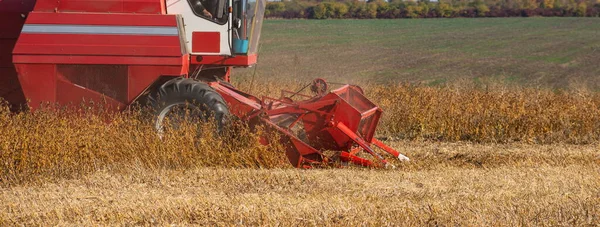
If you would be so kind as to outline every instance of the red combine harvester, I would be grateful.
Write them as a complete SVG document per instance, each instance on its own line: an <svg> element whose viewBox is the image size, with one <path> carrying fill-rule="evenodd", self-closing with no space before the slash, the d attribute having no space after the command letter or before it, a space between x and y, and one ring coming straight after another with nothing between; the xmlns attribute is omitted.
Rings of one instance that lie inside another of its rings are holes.
<svg viewBox="0 0 600 227"><path fill-rule="evenodd" d="M34 110L43 103L76 104L84 100L106 103L108 108L123 109L144 99L155 111L157 130L162 130L163 120L176 110L186 109L206 120L209 115L221 127L232 114L253 126L261 125L278 134L292 165L305 168L330 162L331 158L323 154L324 151L335 151L334 155L343 161L365 166L388 166L387 161L371 147L376 146L403 161L407 158L373 137L382 110L367 99L359 87L348 84L330 92L325 80L317 79L311 85L314 97L283 90L281 98L258 98L238 90L228 83L231 69L235 67L249 67L255 65L266 0L28 0L0 0L0 96L14 106L27 105ZM373 158L360 156L361 151L370 154Z"/></svg>

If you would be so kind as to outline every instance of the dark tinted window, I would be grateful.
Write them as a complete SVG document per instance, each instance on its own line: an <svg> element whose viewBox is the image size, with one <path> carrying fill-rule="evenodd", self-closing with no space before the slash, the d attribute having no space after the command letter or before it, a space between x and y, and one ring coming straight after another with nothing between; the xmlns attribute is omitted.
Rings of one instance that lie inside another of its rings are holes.
<svg viewBox="0 0 600 227"><path fill-rule="evenodd" d="M193 11L196 15L218 23L225 23L227 20L227 9L226 0L188 0L190 4Z"/></svg>

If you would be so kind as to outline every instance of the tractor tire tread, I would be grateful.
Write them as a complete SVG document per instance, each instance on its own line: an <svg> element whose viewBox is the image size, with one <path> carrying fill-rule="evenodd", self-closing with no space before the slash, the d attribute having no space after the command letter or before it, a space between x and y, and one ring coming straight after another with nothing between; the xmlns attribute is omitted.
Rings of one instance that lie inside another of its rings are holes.
<svg viewBox="0 0 600 227"><path fill-rule="evenodd" d="M156 116L166 107L172 103L184 101L191 103L196 102L195 105L205 105L200 107L201 109L211 111L212 117L216 118L218 129L221 130L223 126L228 122L229 113L228 107L222 96L207 84L201 81L189 78L181 78L170 80L159 87L157 92L149 98L150 105L155 111Z"/></svg>

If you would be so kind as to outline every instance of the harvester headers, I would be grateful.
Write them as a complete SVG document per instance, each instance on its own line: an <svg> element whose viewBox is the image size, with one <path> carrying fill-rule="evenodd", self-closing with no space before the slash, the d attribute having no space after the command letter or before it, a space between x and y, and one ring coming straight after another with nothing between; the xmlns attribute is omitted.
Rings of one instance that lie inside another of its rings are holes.
<svg viewBox="0 0 600 227"><path fill-rule="evenodd" d="M374 138L375 129L382 113L381 109L366 98L361 88L354 85L344 85L335 90L328 92L328 84L322 79L315 79L309 88L315 95L311 96L283 90L280 98L264 97L260 99L240 91L225 83L215 82L211 84L224 98L230 105L231 109L238 110L231 113L248 122L251 126L264 125L269 131L278 133L279 142L285 146L287 156L292 165L301 168L309 168L316 165L331 164L337 161L348 162L367 167L390 167L389 162L373 149L373 145L402 160L408 160L408 158ZM305 99L298 101L294 101L293 97ZM369 154L372 158L365 157L362 153ZM270 138L264 138L267 142Z"/></svg>

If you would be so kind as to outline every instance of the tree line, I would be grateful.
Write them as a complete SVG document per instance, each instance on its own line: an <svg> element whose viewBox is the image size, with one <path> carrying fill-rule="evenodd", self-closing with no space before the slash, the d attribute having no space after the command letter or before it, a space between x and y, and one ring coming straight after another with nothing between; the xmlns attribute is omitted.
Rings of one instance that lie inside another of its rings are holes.
<svg viewBox="0 0 600 227"><path fill-rule="evenodd" d="M600 17L600 0L442 0L435 2L424 0L413 1L395 0L370 0L366 1L352 0L284 0L276 2L268 2L265 14L267 18L284 18L291 19L295 18L314 19L344 18L363 19L386 18L442 18L465 17L522 17L539 16L562 17Z"/></svg>

